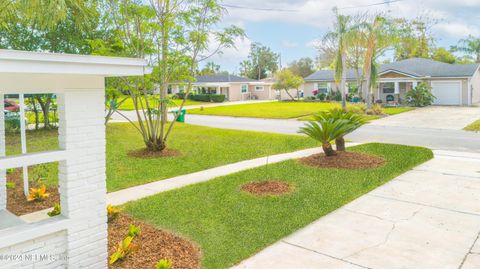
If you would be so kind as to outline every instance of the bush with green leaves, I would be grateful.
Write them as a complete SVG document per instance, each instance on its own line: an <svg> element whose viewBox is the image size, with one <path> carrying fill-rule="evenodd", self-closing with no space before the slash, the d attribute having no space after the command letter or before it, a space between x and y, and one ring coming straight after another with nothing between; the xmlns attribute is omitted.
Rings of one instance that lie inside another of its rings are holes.
<svg viewBox="0 0 480 269"><path fill-rule="evenodd" d="M417 107L422 107L430 105L435 101L436 97L432 94L431 89L431 87L426 83L422 82L414 88L406 93L405 97L408 104Z"/></svg>
<svg viewBox="0 0 480 269"><path fill-rule="evenodd" d="M346 125L344 133L340 135L335 139L336 149L339 151L345 151L345 143L344 136L354 131L369 121L363 116L354 112L350 111L345 111L341 109L334 109L329 111L317 113L314 117L315 121L319 122L322 121L346 121L345 125Z"/></svg>
<svg viewBox="0 0 480 269"><path fill-rule="evenodd" d="M314 121L309 122L305 124L305 126L300 128L299 133L303 133L316 140L322 143L322 148L326 156L332 156L336 154L336 153L331 144L331 141L333 141L340 137L344 136L350 128L348 120L343 120L324 119L316 116Z"/></svg>
<svg viewBox="0 0 480 269"><path fill-rule="evenodd" d="M156 265L156 269L170 269L172 267L173 263L173 261L171 260L165 259L161 259Z"/></svg>

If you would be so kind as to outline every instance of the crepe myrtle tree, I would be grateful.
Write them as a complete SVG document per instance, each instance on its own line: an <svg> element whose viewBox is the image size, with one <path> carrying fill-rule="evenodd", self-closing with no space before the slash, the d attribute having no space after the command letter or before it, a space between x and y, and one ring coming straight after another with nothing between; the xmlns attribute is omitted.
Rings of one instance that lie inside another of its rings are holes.
<svg viewBox="0 0 480 269"><path fill-rule="evenodd" d="M121 113L141 134L146 147L150 151L161 151L165 149L177 116L171 122L167 121L168 108L174 105L168 97L168 88L172 84L180 81L185 84L185 96L178 109L182 109L192 89L200 62L204 61L219 53L226 48L235 48L235 40L244 36L244 31L240 28L233 26L219 30L218 25L226 11L220 4L218 0L152 0L148 1L134 0L110 0L106 14L111 18L115 35L111 40L104 41L96 40L95 44L100 51L118 55L139 57L147 59L153 67L152 74L137 78L123 79L125 91L132 99L136 114L137 122L133 122ZM114 49L108 45L116 45Z"/></svg>
<svg viewBox="0 0 480 269"><path fill-rule="evenodd" d="M286 91L287 95L293 100L291 101L295 101L295 98L290 94L289 90L294 89L297 91L297 99L299 99L300 98L299 93L299 88L304 82L303 78L300 76L296 75L289 69L285 69L276 73L275 76L276 81L273 85L272 87L276 90L282 90Z"/></svg>

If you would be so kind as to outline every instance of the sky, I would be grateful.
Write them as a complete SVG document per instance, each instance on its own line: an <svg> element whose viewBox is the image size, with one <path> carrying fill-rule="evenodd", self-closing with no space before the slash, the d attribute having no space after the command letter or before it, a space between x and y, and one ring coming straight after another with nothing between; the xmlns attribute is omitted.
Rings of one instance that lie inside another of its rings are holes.
<svg viewBox="0 0 480 269"><path fill-rule="evenodd" d="M223 5L228 9L220 26L236 25L243 28L247 36L243 39L236 40L237 48L224 50L222 55L215 56L209 60L221 65L221 69L231 72L239 73L239 63L248 57L251 42L259 42L269 47L275 52L280 53L282 66L286 66L291 62L302 57L316 57L316 52L314 45L332 26L334 20L332 9L336 6L341 14L355 14L361 12L384 12L393 17L414 18L421 16L427 16L438 21L432 30L437 46L447 48L458 43L459 39L465 38L469 35L480 36L480 0L389 0L392 3L384 4L387 0L224 0Z"/></svg>

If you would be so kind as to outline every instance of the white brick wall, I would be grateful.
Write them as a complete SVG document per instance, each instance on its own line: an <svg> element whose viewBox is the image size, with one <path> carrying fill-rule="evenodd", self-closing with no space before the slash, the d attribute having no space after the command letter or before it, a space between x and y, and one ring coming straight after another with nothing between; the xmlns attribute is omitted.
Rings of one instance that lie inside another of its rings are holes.
<svg viewBox="0 0 480 269"><path fill-rule="evenodd" d="M0 106L2 113L0 113L0 157L6 156L5 155L5 119L3 111L4 109L4 94L0 92ZM7 197L6 190L6 172L4 169L0 169L0 210L2 210L6 208L6 201Z"/></svg>
<svg viewBox="0 0 480 269"><path fill-rule="evenodd" d="M67 246L67 234L64 230L56 233L30 240L4 249L0 249L0 264L2 269L25 269L29 268L42 269L66 268L67 264L66 256L67 254L66 250Z"/></svg>
<svg viewBox="0 0 480 269"><path fill-rule="evenodd" d="M106 207L105 142L104 110L104 89L97 90L69 90L58 96L59 118L59 140L61 149L67 150L68 154L67 160L59 163L59 178L62 214L77 223L67 230L68 268L107 268L107 224Z"/></svg>

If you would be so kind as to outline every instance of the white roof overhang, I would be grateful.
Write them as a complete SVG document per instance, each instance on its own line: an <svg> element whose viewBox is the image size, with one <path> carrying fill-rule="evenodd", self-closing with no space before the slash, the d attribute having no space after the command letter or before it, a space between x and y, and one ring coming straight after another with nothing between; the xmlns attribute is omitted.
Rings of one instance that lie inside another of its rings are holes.
<svg viewBox="0 0 480 269"><path fill-rule="evenodd" d="M147 67L147 63L145 59L129 58L81 55L22 51L0 49L0 74L33 74L56 75L82 75L110 77L119 76L140 76L148 74L152 71Z"/></svg>

